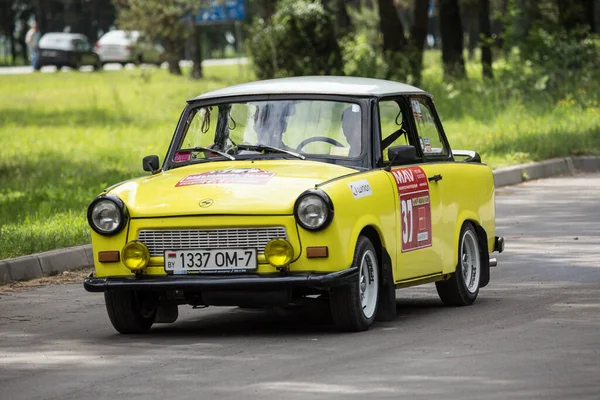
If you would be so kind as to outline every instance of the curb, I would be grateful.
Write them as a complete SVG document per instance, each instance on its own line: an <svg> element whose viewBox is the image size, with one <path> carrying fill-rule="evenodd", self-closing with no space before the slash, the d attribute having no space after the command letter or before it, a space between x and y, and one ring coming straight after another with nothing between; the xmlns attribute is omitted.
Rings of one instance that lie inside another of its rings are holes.
<svg viewBox="0 0 600 400"><path fill-rule="evenodd" d="M22 281L49 276L56 275L64 271L73 270L93 266L93 256L91 245L84 245L60 249L58 249L11 259L0 260L0 284L4 284L16 281Z"/></svg>
<svg viewBox="0 0 600 400"><path fill-rule="evenodd" d="M600 156L584 156L580 157L572 157L552 159L540 162L536 162L508 167L494 170L494 175L495 187L499 187L518 184L528 181L565 175L575 175L576 173L595 172L600 171Z"/></svg>
<svg viewBox="0 0 600 400"><path fill-rule="evenodd" d="M91 244L49 251L11 259L0 260L0 285L15 281L21 281L59 274L64 271L73 270L93 266L93 256ZM600 156L584 156L582 157L574 157L560 158L497 169L494 172L495 187L509 186L532 180L586 172L600 172Z"/></svg>

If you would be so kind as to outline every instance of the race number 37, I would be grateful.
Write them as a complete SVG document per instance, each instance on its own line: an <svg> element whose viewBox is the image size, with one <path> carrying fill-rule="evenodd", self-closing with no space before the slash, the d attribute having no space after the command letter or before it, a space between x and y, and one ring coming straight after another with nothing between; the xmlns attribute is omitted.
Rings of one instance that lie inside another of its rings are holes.
<svg viewBox="0 0 600 400"><path fill-rule="evenodd" d="M397 185L400 204L400 210L402 245L402 252L410 251L431 246L432 242L431 231L431 212L429 187L427 177L424 172L420 167L409 167L393 170L391 170Z"/></svg>

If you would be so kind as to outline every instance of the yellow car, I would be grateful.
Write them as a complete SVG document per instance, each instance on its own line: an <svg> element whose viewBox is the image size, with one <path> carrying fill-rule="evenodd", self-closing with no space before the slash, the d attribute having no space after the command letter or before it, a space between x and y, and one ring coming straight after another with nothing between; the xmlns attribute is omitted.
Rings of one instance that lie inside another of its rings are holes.
<svg viewBox="0 0 600 400"><path fill-rule="evenodd" d="M287 306L316 298L329 305L334 325L345 331L366 331L376 320L392 320L396 314L395 290L399 288L435 282L441 300L448 306L471 305L490 278L490 267L497 265L490 253L503 251L504 239L495 235L494 176L476 152L451 150L430 94L415 87L390 81L363 78L319 76L266 80L219 89L188 100L161 167L157 156L144 157L143 168L151 174L111 186L91 202L86 216L91 227L95 272L83 282L89 292L104 292L107 313L116 331L123 333L147 332L154 323L170 323L178 319L178 305L261 307Z"/></svg>

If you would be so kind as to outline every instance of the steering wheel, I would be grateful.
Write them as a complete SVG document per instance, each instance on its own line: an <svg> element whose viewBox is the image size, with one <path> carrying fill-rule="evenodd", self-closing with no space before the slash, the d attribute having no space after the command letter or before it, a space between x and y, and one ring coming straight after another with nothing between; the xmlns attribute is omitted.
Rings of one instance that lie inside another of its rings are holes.
<svg viewBox="0 0 600 400"><path fill-rule="evenodd" d="M300 152L302 148L311 143L316 142L325 142L333 145L337 147L345 147L343 144L336 140L328 137L318 136L314 137L312 137L304 140L297 146L296 151Z"/></svg>

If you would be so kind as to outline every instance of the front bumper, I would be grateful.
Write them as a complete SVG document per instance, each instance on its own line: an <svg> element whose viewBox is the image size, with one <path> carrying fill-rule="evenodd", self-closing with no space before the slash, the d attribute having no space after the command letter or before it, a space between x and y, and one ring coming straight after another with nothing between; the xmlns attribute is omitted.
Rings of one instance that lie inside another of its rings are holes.
<svg viewBox="0 0 600 400"><path fill-rule="evenodd" d="M345 270L329 273L296 273L292 274L248 275L222 276L205 275L147 276L136 278L105 278L89 277L84 280L84 289L89 292L104 292L114 290L130 290L153 291L178 290L209 291L232 290L262 290L306 288L324 289L344 285L356 280L358 272L356 266Z"/></svg>

